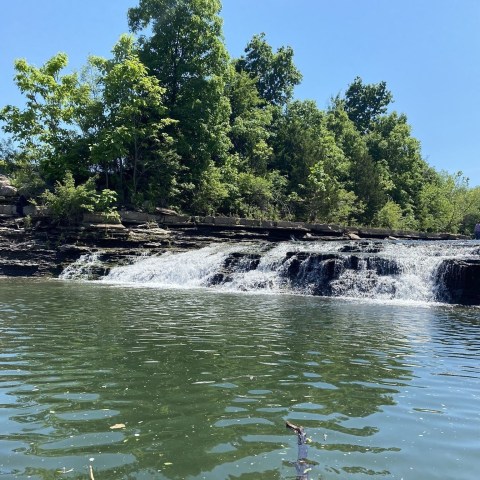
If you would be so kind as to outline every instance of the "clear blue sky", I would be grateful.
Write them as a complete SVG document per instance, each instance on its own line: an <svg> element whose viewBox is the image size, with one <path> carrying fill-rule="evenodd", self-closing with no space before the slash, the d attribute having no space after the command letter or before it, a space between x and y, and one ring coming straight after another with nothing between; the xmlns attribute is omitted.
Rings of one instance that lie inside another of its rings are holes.
<svg viewBox="0 0 480 480"><path fill-rule="evenodd" d="M331 96L341 93L358 74L367 83L385 80L395 99L393 109L406 114L416 137L420 140L424 158L436 168L453 172L461 170L469 177L471 186L480 184L480 0L223 0L224 33L227 46L232 56L239 56L254 33L265 32L271 46L291 45L295 52L295 61L304 78L295 95L298 99L315 99L320 108L325 108ZM120 34L128 30L126 16L127 9L138 4L135 0L0 0L1 13L0 40L0 105L22 103L13 81L13 60L19 56L38 66L60 50L69 54L71 69L80 69L90 54L107 56Z"/></svg>

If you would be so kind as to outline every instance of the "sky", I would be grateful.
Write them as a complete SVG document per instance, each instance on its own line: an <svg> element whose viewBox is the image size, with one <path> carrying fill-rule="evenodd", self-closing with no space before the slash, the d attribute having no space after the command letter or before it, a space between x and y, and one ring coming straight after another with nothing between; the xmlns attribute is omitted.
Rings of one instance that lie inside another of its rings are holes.
<svg viewBox="0 0 480 480"><path fill-rule="evenodd" d="M253 34L265 32L267 41L276 49L283 45L290 45L295 52L294 61L303 75L303 83L294 90L296 99L314 99L322 110L327 107L332 96L343 93L357 75L366 83L385 81L395 100L391 109L406 114L414 136L421 142L423 156L436 170L461 171L469 178L471 187L480 185L480 0L223 0L224 33L226 46L232 56L239 57ZM14 72L13 63L16 58L25 58L29 63L39 66L59 51L67 53L71 62L67 71L82 69L89 55L109 56L111 49L121 34L128 31L127 9L137 5L137 0L0 0L0 105L22 105L22 98L13 81Z"/></svg>

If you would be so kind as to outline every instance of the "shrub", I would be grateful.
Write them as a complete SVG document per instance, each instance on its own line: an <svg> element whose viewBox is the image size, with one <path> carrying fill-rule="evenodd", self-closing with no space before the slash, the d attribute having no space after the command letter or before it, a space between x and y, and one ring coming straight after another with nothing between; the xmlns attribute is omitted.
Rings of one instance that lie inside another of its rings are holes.
<svg viewBox="0 0 480 480"><path fill-rule="evenodd" d="M88 212L95 212L104 213L108 216L116 217L118 215L115 210L114 206L117 196L115 192L105 189L97 193L95 187L95 177L89 179L83 184L76 186L73 176L71 172L67 172L63 182L57 182L53 192L47 191L42 194L43 201L50 211L53 217L58 221L62 223L72 224L77 223L82 219L83 213Z"/></svg>
<svg viewBox="0 0 480 480"><path fill-rule="evenodd" d="M375 223L377 226L392 229L397 229L401 227L403 218L401 206L393 201L389 200L377 213L375 217Z"/></svg>

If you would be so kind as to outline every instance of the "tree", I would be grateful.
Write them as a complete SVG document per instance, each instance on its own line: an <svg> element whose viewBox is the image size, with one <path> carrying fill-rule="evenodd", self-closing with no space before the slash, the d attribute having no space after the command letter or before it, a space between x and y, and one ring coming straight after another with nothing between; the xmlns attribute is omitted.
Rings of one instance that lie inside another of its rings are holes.
<svg viewBox="0 0 480 480"><path fill-rule="evenodd" d="M326 127L334 136L336 145L341 148L349 163L348 179L345 184L355 193L357 199L355 207L356 213L355 219L361 224L372 225L375 214L387 200L386 190L390 187L389 177L383 164L374 162L368 150L365 136L362 136L348 116L344 109L344 104L334 101L327 113L326 120Z"/></svg>
<svg viewBox="0 0 480 480"><path fill-rule="evenodd" d="M78 105L84 104L88 98L88 89L79 84L77 74L61 75L61 71L68 65L68 58L66 54L59 53L46 62L42 67L38 68L28 64L24 59L16 60L15 65L16 74L15 81L21 93L25 95L26 101L24 109L9 105L0 110L0 120L5 121L4 131L10 134L25 158L39 166L44 176L51 181L62 178L67 170L75 172L85 172L85 167L71 153L72 148L78 140L79 132L76 126L76 115Z"/></svg>
<svg viewBox="0 0 480 480"><path fill-rule="evenodd" d="M370 133L366 138L369 153L377 165L383 165L384 177L388 175L388 181L385 185L385 192L404 210L415 210L419 202L419 196L425 182L428 166L421 156L420 142L411 135L411 130L405 115L394 112L389 115L384 115L378 118Z"/></svg>
<svg viewBox="0 0 480 480"><path fill-rule="evenodd" d="M468 185L468 179L463 176L462 172L458 172L453 174L443 171L439 173L432 172L430 182L424 184L420 194L418 213L420 225L420 229L427 231L458 232L466 216L479 205L477 196L469 192Z"/></svg>
<svg viewBox="0 0 480 480"><path fill-rule="evenodd" d="M92 100L82 123L90 137L92 163L100 168L104 175L106 188L109 186L109 177L115 183L115 179L120 190L127 189L126 195L128 200L138 203L145 201L166 205L173 198L179 167L178 158L173 150L172 141L165 129L174 122L166 116L166 110L162 101L165 89L160 86L158 79L150 75L138 56L131 36L123 35L113 49L113 58L109 60L99 57L90 57L90 64L97 71L96 80L99 91Z"/></svg>
<svg viewBox="0 0 480 480"><path fill-rule="evenodd" d="M176 149L182 161L182 181L185 185L187 194L184 198L185 205L190 205L193 199L187 192L196 193L188 185L206 181L203 173L209 169L212 161L218 166L225 161L230 145L228 138L229 103L225 95L225 80L228 70L228 55L223 41L222 30L222 21L219 15L221 4L219 0L140 0L139 5L128 12L129 24L132 31L141 34L139 41L142 60L151 73L157 77L161 85L166 88L165 101L168 116L177 122L170 132L175 141Z"/></svg>
<svg viewBox="0 0 480 480"><path fill-rule="evenodd" d="M211 162L210 162L206 169L200 174L196 187L197 191L189 210L196 214L208 214L210 215L218 212L223 202L228 197L228 189L222 178L222 171Z"/></svg>
<svg viewBox="0 0 480 480"><path fill-rule="evenodd" d="M270 134L269 128L272 121L272 107L263 108L265 103L259 96L254 80L245 72L232 71L230 80L227 84L227 95L230 101L231 108L229 137L232 145L232 153L240 156L245 168L251 169L255 173L263 175L267 172L267 168L273 153L269 144Z"/></svg>
<svg viewBox="0 0 480 480"><path fill-rule="evenodd" d="M386 88L385 81L375 85L364 85L359 77L348 89L345 100L335 98L329 111L329 126L334 132L344 151L351 160L351 176L352 188L365 207L358 220L365 224L378 223L378 212L386 206L385 214L392 213L399 206L402 217L402 227L417 228L417 207L419 203L419 194L426 180L427 164L421 157L420 143L413 137L405 115L394 112L387 114L386 110L392 95Z"/></svg>
<svg viewBox="0 0 480 480"><path fill-rule="evenodd" d="M353 82L347 89L343 102L345 111L347 112L348 116L353 122L360 133L365 134L369 132L374 124L380 116L386 113L388 105L394 100L391 91L387 90L386 82L383 81L376 84L368 84L364 85L361 77L356 77Z"/></svg>
<svg viewBox="0 0 480 480"><path fill-rule="evenodd" d="M348 190L342 182L338 170L341 165L345 160L342 153L334 144L331 137L326 136L324 139L324 145L326 156L325 160L320 160L310 168L310 173L307 179L306 197L308 208L308 219L314 221L348 223L358 214L358 201L356 196L353 192Z"/></svg>
<svg viewBox="0 0 480 480"><path fill-rule="evenodd" d="M383 206L375 215L375 225L381 227L392 229L397 229L402 227L403 223L403 213L401 207L397 204L391 200L388 200Z"/></svg>
<svg viewBox="0 0 480 480"><path fill-rule="evenodd" d="M79 222L85 212L101 212L114 217L118 217L118 214L114 208L117 196L115 192L105 189L98 193L96 192L94 176L90 178L84 183L79 185L75 185L75 181L71 172L67 171L62 182L57 181L53 192L49 191L44 192L42 196L45 203L48 207L55 219L61 222L70 224Z"/></svg>
<svg viewBox="0 0 480 480"><path fill-rule="evenodd" d="M467 191L466 200L466 210L463 217L460 227L460 232L467 235L471 235L474 230L475 225L480 222L480 187L475 187Z"/></svg>
<svg viewBox="0 0 480 480"><path fill-rule="evenodd" d="M245 56L242 56L236 63L236 67L238 71L246 71L256 82L258 91L260 95L267 103L278 106L283 106L292 98L294 87L301 82L302 76L298 69L294 66L293 59L294 53L292 47L280 47L275 54L272 48L266 41L264 32L254 36L245 49Z"/></svg>
<svg viewBox="0 0 480 480"><path fill-rule="evenodd" d="M312 167L320 156L320 146L318 141L323 133L324 114L318 108L314 101L294 101L287 106L284 113L276 117L273 129L273 137L274 157L273 166L289 179L289 191L297 191L304 185Z"/></svg>
<svg viewBox="0 0 480 480"><path fill-rule="evenodd" d="M15 166L18 156L18 152L17 152L11 139L0 139L0 174L10 174L15 170Z"/></svg>
<svg viewBox="0 0 480 480"><path fill-rule="evenodd" d="M275 155L273 166L288 178L288 191L294 204L296 215L305 219L328 221L347 221L356 211L355 205L356 197L348 187L347 183L350 166L348 159L336 143L334 135L327 130L325 113L319 110L314 101L295 101L288 105L283 115L278 118L275 126L273 143Z"/></svg>

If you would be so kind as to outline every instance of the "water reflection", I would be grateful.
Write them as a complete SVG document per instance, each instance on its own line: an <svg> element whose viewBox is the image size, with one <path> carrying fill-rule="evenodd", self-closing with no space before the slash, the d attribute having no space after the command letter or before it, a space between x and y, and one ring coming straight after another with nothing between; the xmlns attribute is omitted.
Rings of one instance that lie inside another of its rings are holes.
<svg viewBox="0 0 480 480"><path fill-rule="evenodd" d="M430 458L436 462L439 473L455 467L433 449L446 446L455 434L465 450L448 449L462 459L466 480L475 464L472 439L476 438L472 425L479 420L476 407L479 378L478 359L480 340L478 322L470 310L401 308L301 297L240 295L185 291L160 291L55 282L5 281L0 292L1 401L0 472L10 475L52 478L52 472L73 469L65 478L84 478L90 462L103 479L133 478L200 479L250 479L296 478L297 439L285 430L285 419L304 426L311 440L308 456L313 465L312 478L362 478L366 475L400 477L406 465L425 466L408 478L435 478L420 451L427 446ZM110 428L123 423L125 428Z"/></svg>

